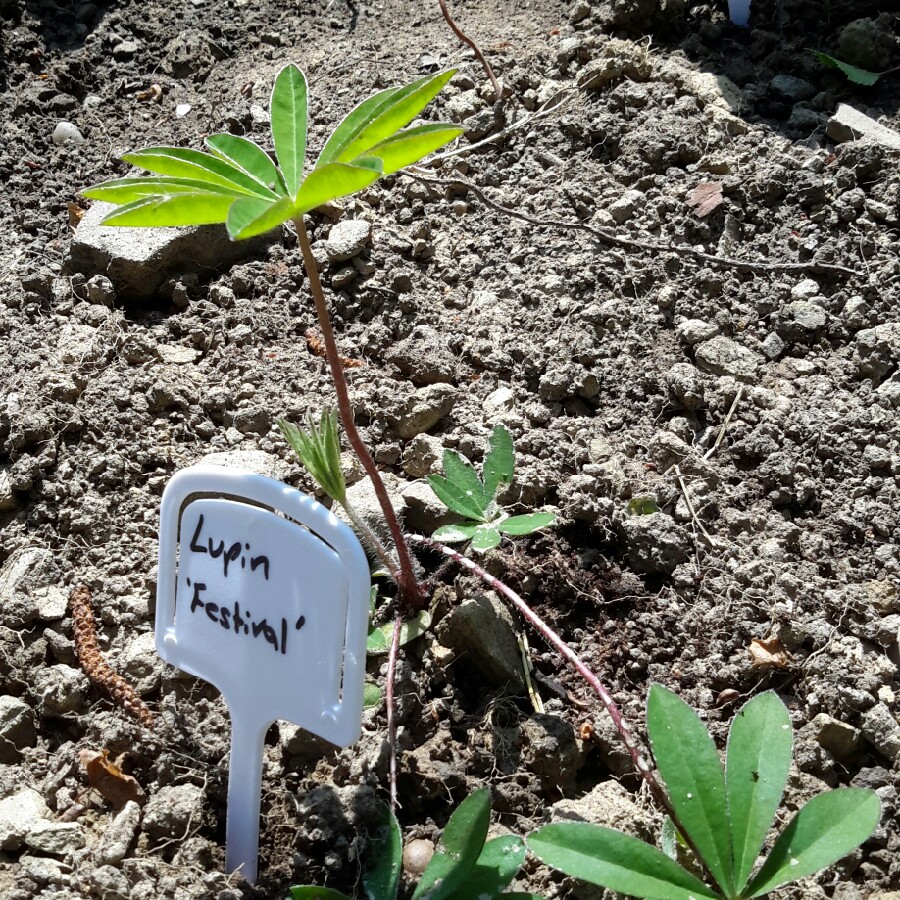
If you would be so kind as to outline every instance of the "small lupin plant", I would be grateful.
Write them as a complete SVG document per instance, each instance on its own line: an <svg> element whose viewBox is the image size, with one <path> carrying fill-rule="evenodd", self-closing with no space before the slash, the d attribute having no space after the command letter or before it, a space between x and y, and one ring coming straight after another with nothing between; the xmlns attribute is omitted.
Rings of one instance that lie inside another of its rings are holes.
<svg viewBox="0 0 900 900"><path fill-rule="evenodd" d="M428 482L438 499L452 511L465 518L465 522L439 527L431 538L448 543L471 541L472 551L484 552L497 546L503 534L514 536L526 535L555 523L555 514L547 512L511 516L499 505L496 498L501 488L512 483L514 472L514 446L505 426L497 424L489 437L489 450L484 459L483 476L479 477L473 466L456 451L445 450L443 456L444 476L428 475Z"/></svg>
<svg viewBox="0 0 900 900"><path fill-rule="evenodd" d="M271 138L275 156L246 138L228 133L210 135L205 140L208 152L186 148L157 146L124 155L122 159L153 174L146 176L129 176L91 186L82 195L119 206L102 220L104 225L149 227L224 224L233 240L254 237L290 221L296 231L337 396L338 410L352 448L370 477L397 551L389 569L397 582L405 608L416 611L423 603L409 549L377 468L355 425L348 389L303 215L330 201L363 190L382 177L402 170L458 137L464 129L448 123L431 123L407 127L450 80L456 70L425 76L408 85L380 91L358 105L343 120L325 144L312 170L306 173L308 92L306 78L298 67L290 63L277 74L270 101Z"/></svg>
<svg viewBox="0 0 900 900"><path fill-rule="evenodd" d="M665 852L619 831L585 823L561 823L544 826L528 837L528 846L542 861L564 873L629 896L659 900L739 900L763 896L781 886L816 873L848 855L872 834L880 819L880 801L872 790L851 788L835 789L816 796L800 809L775 842L762 865L756 869L757 859L776 817L790 768L793 738L789 713L777 695L769 691L750 700L735 716L729 732L724 772L714 743L697 714L673 692L654 684L648 698L647 725L651 746L684 842L693 849L708 878L706 884L675 861L676 840L663 840Z"/></svg>
<svg viewBox="0 0 900 900"><path fill-rule="evenodd" d="M440 842L414 890L411 900L445 900L469 898L492 900L501 895L512 900L541 900L537 896L524 893L503 893L518 872L526 855L525 842L518 836L506 835L486 840L490 819L490 798L487 789L482 788L467 797L452 814L442 834ZM378 818L366 851L362 878L365 900L397 900L402 869L402 835L397 819L387 805L380 804ZM350 900L340 892L311 885L291 887L291 900Z"/></svg>

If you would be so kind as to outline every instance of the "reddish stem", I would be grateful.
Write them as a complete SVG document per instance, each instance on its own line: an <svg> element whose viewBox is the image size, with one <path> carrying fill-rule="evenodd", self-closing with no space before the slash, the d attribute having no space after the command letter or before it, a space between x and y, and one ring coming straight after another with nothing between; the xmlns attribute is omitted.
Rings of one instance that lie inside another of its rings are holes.
<svg viewBox="0 0 900 900"><path fill-rule="evenodd" d="M422 598L408 546L378 470L356 427L346 379L338 351L324 293L307 232L302 217L293 218L325 347L326 356L336 391L339 414L350 445L370 478L396 548L399 566L397 581L403 607L416 613L422 606Z"/></svg>
<svg viewBox="0 0 900 900"><path fill-rule="evenodd" d="M498 82L489 63L477 44L462 31L453 19L450 13L445 0L438 0L439 6L446 22L454 33L461 41L472 49L475 55L482 65L491 82L494 89L497 102L501 99L501 90Z"/></svg>

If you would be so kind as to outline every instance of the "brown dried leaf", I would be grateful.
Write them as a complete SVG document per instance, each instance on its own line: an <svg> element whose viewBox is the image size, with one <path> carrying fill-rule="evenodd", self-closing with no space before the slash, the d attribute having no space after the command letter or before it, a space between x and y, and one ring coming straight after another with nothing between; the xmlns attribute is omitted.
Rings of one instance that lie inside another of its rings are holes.
<svg viewBox="0 0 900 900"><path fill-rule="evenodd" d="M776 668L785 668L791 660L790 655L779 638L775 637L766 640L753 639L748 647L748 651L751 657L751 668L757 668L771 667Z"/></svg>
<svg viewBox="0 0 900 900"><path fill-rule="evenodd" d="M158 102L161 100L163 93L162 87L158 84L153 84L145 90L138 92L135 96L137 101L142 102Z"/></svg>
<svg viewBox="0 0 900 900"><path fill-rule="evenodd" d="M68 220L70 228L75 229L78 225L85 214L85 210L77 204L67 200Z"/></svg>
<svg viewBox="0 0 900 900"><path fill-rule="evenodd" d="M109 757L108 750L99 751L83 750L79 752L79 758L85 769L90 787L95 789L117 809L132 799L141 805L146 802L146 795L135 778L124 773Z"/></svg>
<svg viewBox="0 0 900 900"><path fill-rule="evenodd" d="M723 203L722 186L720 182L704 182L689 191L686 200L687 205L695 208L695 212L698 217L702 218L708 215Z"/></svg>

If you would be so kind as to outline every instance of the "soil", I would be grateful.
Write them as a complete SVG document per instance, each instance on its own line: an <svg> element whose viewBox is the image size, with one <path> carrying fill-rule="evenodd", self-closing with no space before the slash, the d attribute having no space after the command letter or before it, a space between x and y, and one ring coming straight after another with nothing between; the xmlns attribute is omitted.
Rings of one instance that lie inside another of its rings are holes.
<svg viewBox="0 0 900 900"><path fill-rule="evenodd" d="M218 692L157 659L152 642L159 497L172 474L212 453L230 452L312 492L275 425L332 402L328 373L305 334L316 323L295 240L286 231L239 263L197 273L186 256L149 299L133 299L102 271L79 271L71 251L85 186L126 173L121 152L158 143L200 147L202 135L228 129L267 142L265 113L272 77L290 59L310 78L313 149L346 111L372 91L450 65L460 70L426 115L463 121L465 152L423 173L440 184L397 175L309 220L344 354L366 365L348 370L359 424L418 531L439 520L421 480L449 447L480 463L490 429L501 420L515 438L518 468L510 510L556 509L560 525L546 534L506 540L484 563L521 593L601 675L640 734L648 685L664 683L697 709L721 744L738 704L764 689L775 689L791 710L797 745L783 815L823 788L856 784L878 790L884 813L876 834L843 862L777 897L872 898L900 888L899 634L900 153L869 139L834 143L825 126L842 102L898 129L896 75L864 89L819 64L812 47L881 71L898 64L898 16L875 0L755 0L751 29L730 26L722 2L453 2L455 17L480 43L505 87L499 103L471 52L459 45L434 4L257 0L97 3L0 0L0 175L5 190L0 215L0 676L3 680L0 893L7 898L282 898L295 882L353 890L371 801L387 794L386 710L368 709L360 743L339 750L281 723L267 736L259 884L223 874L229 720ZM506 639L524 626L497 610L482 583L420 552L435 606L432 631L404 648L399 667L400 816L405 838L436 838L454 806L478 785L491 786L497 826L523 833L554 815L613 822L653 840L660 823L594 698L533 633L528 639L544 713L534 712L515 663L465 630L462 601L473 601ZM74 656L68 593L80 583L93 590L101 650L156 716L149 730L90 684ZM137 782L146 802L117 808L89 787L81 752L106 752ZM340 219L368 220L372 237L353 261L331 261L326 239ZM600 896L529 861L516 885L548 896ZM483 145L496 135L566 88L563 105ZM75 124L84 142L57 144L51 138L60 120ZM384 657L370 658L369 678L384 685Z"/></svg>

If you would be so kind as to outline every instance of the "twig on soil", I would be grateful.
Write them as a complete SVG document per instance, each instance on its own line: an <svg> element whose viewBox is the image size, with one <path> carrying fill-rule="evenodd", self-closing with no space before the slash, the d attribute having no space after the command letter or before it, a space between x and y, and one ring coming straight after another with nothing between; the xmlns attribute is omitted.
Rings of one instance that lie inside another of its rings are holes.
<svg viewBox="0 0 900 900"><path fill-rule="evenodd" d="M409 539L413 542L444 554L479 577L509 600L521 615L540 633L585 680L598 696L620 736L638 773L647 785L654 799L670 818L694 853L699 863L703 864L703 858L681 823L663 787L656 777L652 767L646 759L614 699L600 680L561 637L531 609L521 596L503 582L491 575L476 563L452 548L424 536L409 535ZM708 871L712 884L716 883Z"/></svg>
<svg viewBox="0 0 900 900"><path fill-rule="evenodd" d="M731 406L722 424L714 444L704 455L703 459L709 459L716 451L721 444L723 440L728 426L743 396L744 386L740 385Z"/></svg>
<svg viewBox="0 0 900 900"><path fill-rule="evenodd" d="M91 600L91 592L87 586L79 585L72 590L69 600L73 618L74 639L76 654L85 673L91 681L107 692L117 704L148 728L154 728L154 718L132 686L127 683L124 678L112 670L103 658L97 642L96 627Z"/></svg>
<svg viewBox="0 0 900 900"><path fill-rule="evenodd" d="M472 49L476 57L480 62L492 84L495 92L495 96L498 101L501 99L501 89L490 65L477 44L462 31L453 19L450 13L445 0L438 0L441 11L446 22L457 37L461 41Z"/></svg>
<svg viewBox="0 0 900 900"><path fill-rule="evenodd" d="M762 272L831 272L853 277L863 277L859 271L840 265L814 262L800 263L752 261L714 255L687 245L673 245L644 240L623 237L606 228L593 226L579 222L537 218L492 201L478 186L459 178L439 178L422 176L406 171L401 174L425 183L459 186L474 193L484 205L493 210L536 226L586 232L602 243L629 249L688 256L706 263L742 270Z"/></svg>
<svg viewBox="0 0 900 900"><path fill-rule="evenodd" d="M717 539L711 536L703 524L698 515L685 484L679 467L676 463L674 467L674 472L693 523L703 535L711 547L719 549L721 545Z"/></svg>
<svg viewBox="0 0 900 900"><path fill-rule="evenodd" d="M397 796L397 729L396 720L395 685L396 665L402 627L402 614L398 611L394 619L391 642L389 650L385 698L386 696L389 757L389 782L390 808L395 811L398 805Z"/></svg>

